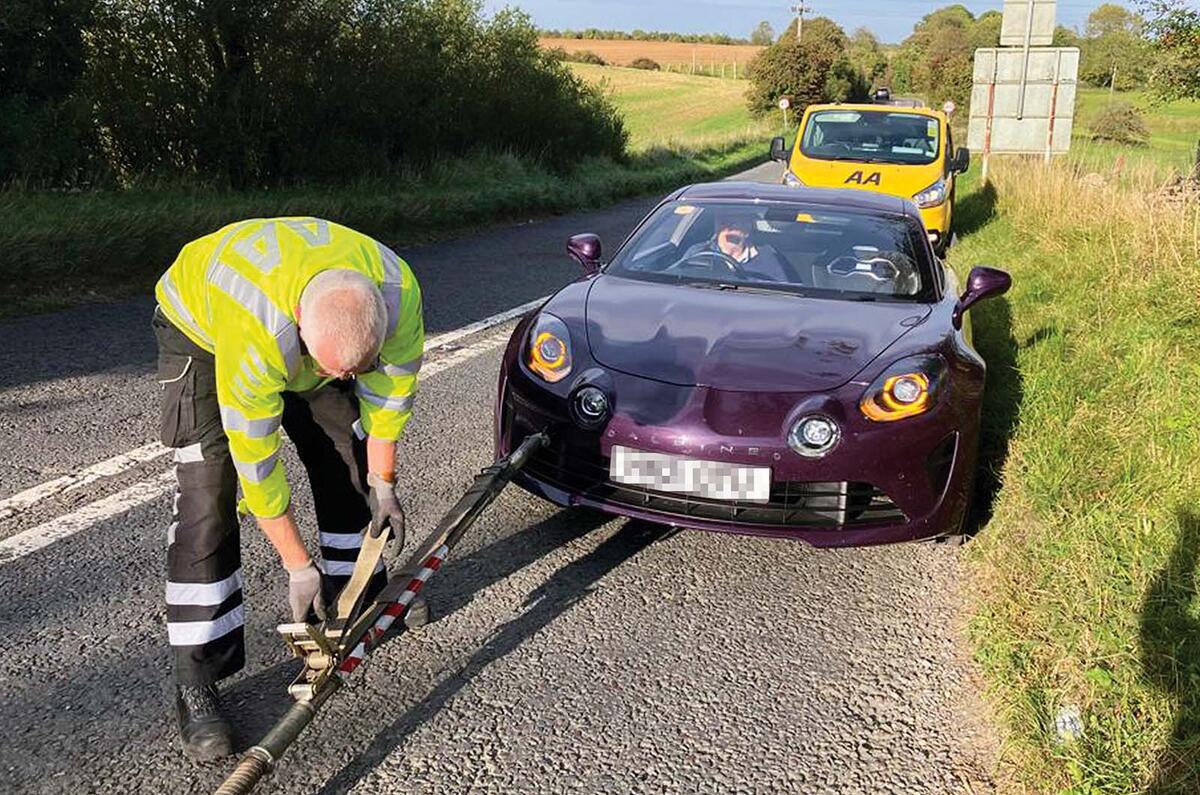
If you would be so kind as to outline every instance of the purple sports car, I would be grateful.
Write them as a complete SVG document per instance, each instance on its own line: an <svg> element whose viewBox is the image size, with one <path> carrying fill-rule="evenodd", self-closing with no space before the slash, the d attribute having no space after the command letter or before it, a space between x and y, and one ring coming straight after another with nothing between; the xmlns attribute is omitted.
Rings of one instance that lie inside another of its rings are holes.
<svg viewBox="0 0 1200 795"><path fill-rule="evenodd" d="M822 546L869 544L955 535L961 530L973 487L985 366L972 346L967 308L1007 289L1011 280L1003 271L975 267L962 291L954 274L932 253L917 207L907 200L866 192L724 182L686 187L668 196L642 221L608 264L601 265L601 243L595 235L574 235L567 248L587 272L518 324L502 362L496 412L497 447L505 455L533 431L549 430L551 441L516 478L522 487L559 505L575 505L690 528L797 538Z"/></svg>

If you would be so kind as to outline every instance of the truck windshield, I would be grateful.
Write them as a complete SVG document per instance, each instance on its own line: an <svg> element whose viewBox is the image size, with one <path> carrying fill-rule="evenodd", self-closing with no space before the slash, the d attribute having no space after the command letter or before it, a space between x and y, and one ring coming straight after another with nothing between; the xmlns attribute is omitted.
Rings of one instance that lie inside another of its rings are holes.
<svg viewBox="0 0 1200 795"><path fill-rule="evenodd" d="M932 164L937 158L940 146L940 125L938 119L923 114L882 110L870 111L836 109L816 112L809 117L802 135L801 152L809 158L917 165Z"/></svg>

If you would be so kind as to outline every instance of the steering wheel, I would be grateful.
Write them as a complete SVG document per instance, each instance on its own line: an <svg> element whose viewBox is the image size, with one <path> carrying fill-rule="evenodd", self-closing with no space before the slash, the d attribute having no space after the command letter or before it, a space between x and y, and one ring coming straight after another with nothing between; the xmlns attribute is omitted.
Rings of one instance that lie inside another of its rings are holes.
<svg viewBox="0 0 1200 795"><path fill-rule="evenodd" d="M827 272L832 276L844 278L858 278L865 277L877 283L894 282L900 275L899 269L894 262L877 254L869 257L861 257L847 254L837 257L828 263L826 267Z"/></svg>
<svg viewBox="0 0 1200 795"><path fill-rule="evenodd" d="M748 282L753 280L743 267L732 257L719 250L706 250L687 255L666 268L665 272L680 270L686 270L689 265L708 261L707 270L711 272L716 264L724 265L726 269L740 280Z"/></svg>

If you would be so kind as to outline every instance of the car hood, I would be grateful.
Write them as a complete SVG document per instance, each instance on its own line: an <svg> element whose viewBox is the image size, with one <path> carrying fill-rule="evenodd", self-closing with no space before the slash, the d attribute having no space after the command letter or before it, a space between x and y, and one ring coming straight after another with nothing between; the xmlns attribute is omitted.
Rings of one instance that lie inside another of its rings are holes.
<svg viewBox="0 0 1200 795"><path fill-rule="evenodd" d="M640 281L604 275L593 281L586 303L587 340L593 358L602 365L629 374L680 385L707 386L730 391L805 392L833 389L845 383L931 312L926 304L874 303L702 289Z"/></svg>

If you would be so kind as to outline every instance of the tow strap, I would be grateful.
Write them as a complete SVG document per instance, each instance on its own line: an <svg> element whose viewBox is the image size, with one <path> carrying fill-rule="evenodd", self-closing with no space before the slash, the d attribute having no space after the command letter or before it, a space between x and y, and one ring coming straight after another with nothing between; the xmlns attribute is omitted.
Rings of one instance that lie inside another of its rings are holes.
<svg viewBox="0 0 1200 795"><path fill-rule="evenodd" d="M351 579L338 597L336 614L321 625L285 623L277 628L295 655L304 659L304 667L289 689L296 702L255 747L251 748L223 784L216 791L216 795L245 795L270 771L330 697L343 685L342 677L354 671L397 619L403 618L411 603L481 513L548 439L544 432L527 437L517 449L480 472L468 490L443 517L437 527L369 605L359 607L362 591L383 551L390 532L382 532L374 539L367 532ZM367 574L356 586L360 568Z"/></svg>

